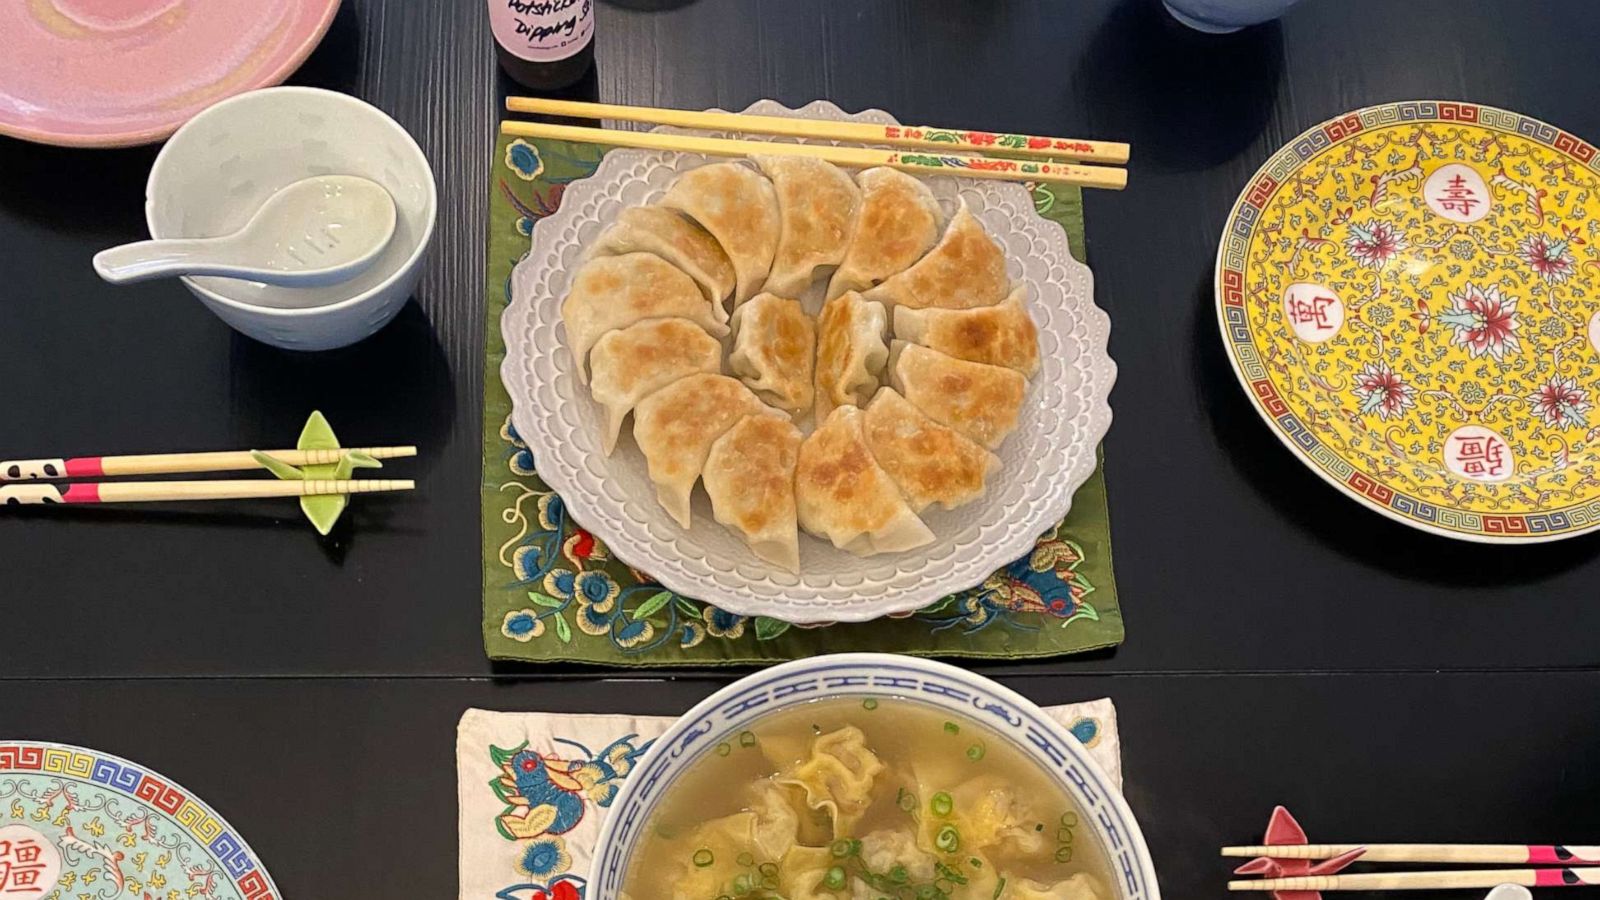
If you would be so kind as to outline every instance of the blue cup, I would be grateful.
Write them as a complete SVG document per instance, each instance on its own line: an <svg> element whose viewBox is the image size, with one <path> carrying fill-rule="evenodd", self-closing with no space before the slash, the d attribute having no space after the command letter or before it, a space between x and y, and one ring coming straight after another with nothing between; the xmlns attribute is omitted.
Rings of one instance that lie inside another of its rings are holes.
<svg viewBox="0 0 1600 900"><path fill-rule="evenodd" d="M1164 0L1166 8L1176 19L1193 28L1207 33L1226 33L1279 18L1300 0Z"/></svg>

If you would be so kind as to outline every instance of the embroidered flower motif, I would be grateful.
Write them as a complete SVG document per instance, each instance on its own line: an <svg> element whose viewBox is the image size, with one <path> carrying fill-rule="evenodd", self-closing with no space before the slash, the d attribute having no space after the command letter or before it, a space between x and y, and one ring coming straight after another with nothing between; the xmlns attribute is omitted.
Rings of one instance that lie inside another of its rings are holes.
<svg viewBox="0 0 1600 900"><path fill-rule="evenodd" d="M508 415L500 430L500 437L511 445L513 450L508 460L508 466L513 473L520 476L530 476L535 475L534 462L532 454L526 444L516 432Z"/></svg>
<svg viewBox="0 0 1600 900"><path fill-rule="evenodd" d="M1591 406L1585 391L1577 387L1575 379L1552 376L1548 381L1526 398L1530 404L1534 413L1548 426L1554 428L1582 427L1588 425L1585 413Z"/></svg>
<svg viewBox="0 0 1600 900"><path fill-rule="evenodd" d="M1520 344L1516 332L1520 325L1516 308L1518 300L1502 295L1497 285L1484 289L1468 283L1461 292L1449 294L1452 306L1435 316L1438 321L1455 329L1454 343L1468 348L1470 355L1474 358L1487 354L1499 362L1507 351L1520 351Z"/></svg>
<svg viewBox="0 0 1600 900"><path fill-rule="evenodd" d="M1378 268L1410 245L1404 237L1391 223L1379 221L1367 227L1353 224L1349 226L1349 234L1344 242L1347 250L1362 267Z"/></svg>
<svg viewBox="0 0 1600 900"><path fill-rule="evenodd" d="M1534 269L1546 283L1563 283L1575 272L1575 263L1567 241L1553 239L1546 235L1536 233L1524 238L1519 245L1517 255Z"/></svg>
<svg viewBox="0 0 1600 900"><path fill-rule="evenodd" d="M515 223L515 227L519 234L526 236L531 236L534 224L534 219L524 216L518 218Z"/></svg>
<svg viewBox="0 0 1600 900"><path fill-rule="evenodd" d="M539 522L539 527L547 531L560 531L567 523L567 505L562 501L560 496L553 492L546 494L540 494L538 501L534 503L534 514L538 516Z"/></svg>
<svg viewBox="0 0 1600 900"><path fill-rule="evenodd" d="M553 836L543 839L534 841L527 846L519 857L517 866L518 870L532 879L543 881L554 875L563 873L570 869L572 861L562 838Z"/></svg>
<svg viewBox="0 0 1600 900"><path fill-rule="evenodd" d="M1543 320L1540 324L1539 331L1542 336L1555 340L1559 340L1565 337L1567 333L1567 329L1564 323L1559 318L1551 317Z"/></svg>
<svg viewBox="0 0 1600 900"><path fill-rule="evenodd" d="M542 586L545 593L560 600L570 600L574 598L576 591L576 582L577 574L568 569L556 568L546 573L542 580Z"/></svg>
<svg viewBox="0 0 1600 900"><path fill-rule="evenodd" d="M538 178L544 171L544 163L538 148L519 138L512 141L506 149L505 163L521 180L532 181Z"/></svg>
<svg viewBox="0 0 1600 900"><path fill-rule="evenodd" d="M1394 320L1394 309L1389 305L1381 303L1373 303L1366 307L1366 318L1371 324L1381 327L1391 324Z"/></svg>
<svg viewBox="0 0 1600 900"><path fill-rule="evenodd" d="M1469 261L1476 255L1477 249L1475 244L1470 240L1463 239L1456 241L1450 243L1449 248L1451 255L1456 258L1463 261Z"/></svg>
<svg viewBox="0 0 1600 900"><path fill-rule="evenodd" d="M615 620L617 624L612 635L612 639L619 647L626 649L638 646L651 640L655 632L654 627L649 621L628 619L620 615Z"/></svg>
<svg viewBox="0 0 1600 900"><path fill-rule="evenodd" d="M606 635L611 631L613 614L616 610L616 600L620 593L620 587L610 575L602 571L587 571L576 574L573 583L573 597L577 603L576 622L580 630L591 635Z"/></svg>
<svg viewBox="0 0 1600 900"><path fill-rule="evenodd" d="M730 640L740 638L744 632L746 621L744 617L738 616L708 605L702 611L702 617L705 621L707 630L711 636Z"/></svg>
<svg viewBox="0 0 1600 900"><path fill-rule="evenodd" d="M1385 363L1371 362L1356 374L1352 392L1360 402L1360 412L1365 413L1376 413L1383 420L1402 415L1405 410L1414 406L1415 389L1406 383Z"/></svg>
<svg viewBox="0 0 1600 900"><path fill-rule="evenodd" d="M546 627L534 609L522 609L506 613L502 623L501 634L519 642L526 643L542 635Z"/></svg>
<svg viewBox="0 0 1600 900"><path fill-rule="evenodd" d="M1087 748L1092 748L1099 742L1100 734L1100 726L1097 719L1090 717L1079 717L1067 729Z"/></svg>
<svg viewBox="0 0 1600 900"><path fill-rule="evenodd" d="M1487 398L1487 390L1476 381L1469 380L1463 383L1458 392L1459 399L1464 403L1471 405L1476 405L1484 402Z"/></svg>
<svg viewBox="0 0 1600 900"><path fill-rule="evenodd" d="M679 644L682 649L689 649L695 647L702 643L706 637L706 628L698 622L683 622L679 634Z"/></svg>

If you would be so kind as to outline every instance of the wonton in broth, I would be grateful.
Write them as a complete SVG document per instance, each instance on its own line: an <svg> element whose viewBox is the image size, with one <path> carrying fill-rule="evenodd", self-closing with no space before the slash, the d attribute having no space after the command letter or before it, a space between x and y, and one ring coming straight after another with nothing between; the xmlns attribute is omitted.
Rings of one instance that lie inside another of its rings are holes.
<svg viewBox="0 0 1600 900"><path fill-rule="evenodd" d="M1109 900L1109 868L1066 793L1020 751L978 724L911 701L886 698L821 701L768 716L694 764L668 791L647 822L625 877L624 900Z"/></svg>

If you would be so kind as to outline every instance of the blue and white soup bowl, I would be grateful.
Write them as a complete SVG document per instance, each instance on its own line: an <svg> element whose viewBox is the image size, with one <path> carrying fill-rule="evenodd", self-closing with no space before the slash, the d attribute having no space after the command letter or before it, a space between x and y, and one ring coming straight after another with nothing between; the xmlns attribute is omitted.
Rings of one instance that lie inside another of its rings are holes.
<svg viewBox="0 0 1600 900"><path fill-rule="evenodd" d="M1006 740L1039 765L1086 815L1080 818L1112 867L1115 900L1160 900L1159 888L1145 839L1125 801L1079 741L1032 702L989 679L951 665L889 654L853 653L820 656L782 664L741 679L709 697L680 718L656 742L620 790L601 829L588 888L590 900L618 900L630 862L651 815L677 779L724 741L732 741L761 717L818 700L855 696L896 697L976 721Z"/></svg>

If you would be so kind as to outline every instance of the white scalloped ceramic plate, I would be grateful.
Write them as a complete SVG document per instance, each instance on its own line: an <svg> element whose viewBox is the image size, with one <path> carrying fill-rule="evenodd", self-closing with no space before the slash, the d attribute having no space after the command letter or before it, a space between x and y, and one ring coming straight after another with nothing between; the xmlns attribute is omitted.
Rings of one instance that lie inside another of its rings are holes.
<svg viewBox="0 0 1600 900"><path fill-rule="evenodd" d="M1117 370L1107 351L1109 317L1093 303L1091 271L1071 257L1062 227L1037 215L1028 190L1017 184L942 177L925 179L948 213L961 198L1006 249L1011 277L1030 285L1028 305L1040 329L1041 371L1032 379L1019 426L997 452L1004 466L982 499L952 512L932 508L924 515L936 541L909 552L859 558L802 533L800 575L784 572L754 557L738 535L715 522L703 491L696 490L691 529L680 528L658 504L643 458L626 429L615 453L608 459L599 448L601 409L576 379L558 309L584 248L624 209L658 199L680 172L713 161L698 155L617 149L607 154L592 177L568 185L559 210L534 228L531 251L513 273L513 300L501 320L507 351L501 374L513 404L513 424L533 452L541 478L565 500L573 517L629 565L649 573L670 589L741 615L762 615L799 623L862 621L917 609L949 594L974 587L996 570L1030 552L1037 538L1067 514L1074 491L1094 472L1097 447L1112 419L1107 399ZM763 100L746 112L892 124L894 119L878 109L848 115L829 102L817 101L797 111Z"/></svg>

